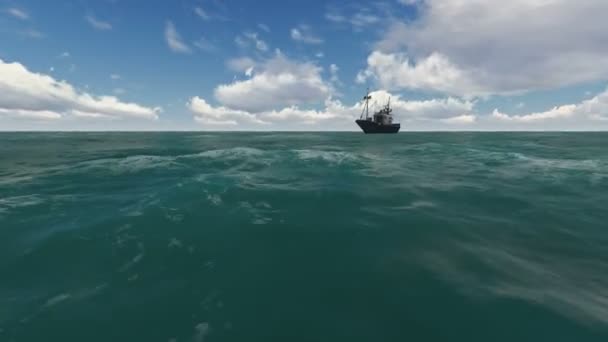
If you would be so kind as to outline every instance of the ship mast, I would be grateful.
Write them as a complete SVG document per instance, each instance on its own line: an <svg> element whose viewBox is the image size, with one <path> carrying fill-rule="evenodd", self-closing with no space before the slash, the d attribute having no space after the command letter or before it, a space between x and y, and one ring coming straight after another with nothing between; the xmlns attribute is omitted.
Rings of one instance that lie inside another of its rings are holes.
<svg viewBox="0 0 608 342"><path fill-rule="evenodd" d="M360 116L360 119L364 118L363 117L364 112L365 114L365 119L367 120L369 112L369 101L371 98L371 96L369 94L369 89L368 87L366 96L364 96L365 104L362 112Z"/></svg>

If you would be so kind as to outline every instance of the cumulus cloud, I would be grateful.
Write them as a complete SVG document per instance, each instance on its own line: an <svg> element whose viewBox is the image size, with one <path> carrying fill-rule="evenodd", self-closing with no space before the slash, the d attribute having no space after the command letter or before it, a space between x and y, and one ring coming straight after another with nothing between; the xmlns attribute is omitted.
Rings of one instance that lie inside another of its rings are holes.
<svg viewBox="0 0 608 342"><path fill-rule="evenodd" d="M390 103L395 115L404 119L420 119L424 120L431 119L448 119L463 116L471 115L475 104L473 101L459 99L451 97L438 99L422 100L404 100L400 95L388 93L388 91L380 90L371 93L372 99L371 107L377 107L376 109L388 102L390 97Z"/></svg>
<svg viewBox="0 0 608 342"><path fill-rule="evenodd" d="M375 50L367 59L368 67L357 75L357 82L362 83L371 78L377 80L382 87L389 89L400 89L404 88L419 89L430 89L441 92L460 95L477 94L483 93L483 88L473 82L467 73L451 63L446 57L438 53L434 53L414 65L407 55L399 53L383 53Z"/></svg>
<svg viewBox="0 0 608 342"><path fill-rule="evenodd" d="M148 107L133 103L124 102L113 96L96 96L78 90L65 81L59 81L50 76L29 71L25 66L16 62L10 63L0 60L0 116L23 118L50 119L56 120L66 117L73 117L85 115L118 119L157 119L161 109Z"/></svg>
<svg viewBox="0 0 608 342"><path fill-rule="evenodd" d="M299 27L291 29L290 34L291 38L295 41L304 43L309 44L319 44L323 43L323 39L319 38L312 34L310 26L305 25L300 25Z"/></svg>
<svg viewBox="0 0 608 342"><path fill-rule="evenodd" d="M445 123L452 124L470 124L474 123L477 119L477 116L470 114L464 114L466 115L461 115L444 119L441 120Z"/></svg>
<svg viewBox="0 0 608 342"><path fill-rule="evenodd" d="M316 124L331 121L330 126L324 126L325 130L338 128L352 123L356 113L359 109L352 107L345 107L340 101L328 99L325 102L325 109L318 110L314 109L303 109L298 106L290 106L278 109L271 109L253 113L246 111L233 109L222 106L212 106L203 99L197 97L193 97L188 104L188 107L194 115L194 119L204 127L214 129L223 126L229 129L278 129L292 129L301 130L303 126L309 127Z"/></svg>
<svg viewBox="0 0 608 342"><path fill-rule="evenodd" d="M224 105L233 108L253 112L258 112L281 106L286 106L317 103L321 102L333 92L330 84L321 77L322 68L311 62L299 62L291 60L278 51L272 58L259 63L247 58L229 61L228 65L234 70L245 72L251 68L251 78L244 80L239 80L232 83L218 86L214 93L216 99Z"/></svg>
<svg viewBox="0 0 608 342"><path fill-rule="evenodd" d="M513 114L511 115L500 112L497 108L493 112L491 117L497 120L508 123L545 123L553 121L562 121L566 122L571 121L588 122L608 120L608 90L607 90L589 99L585 100L578 104L571 104L553 107L554 108L541 112L536 112L525 114Z"/></svg>
<svg viewBox="0 0 608 342"><path fill-rule="evenodd" d="M194 115L195 120L208 128L214 129L218 126L225 126L230 129L240 128L253 129L291 129L299 130L314 128L324 130L355 130L354 120L362 114L363 103L359 101L352 105L346 105L342 101L329 97L323 101L323 107L319 109L311 108L307 109L297 105L291 105L282 107L278 106L260 111L252 112L245 110L234 109L228 106L213 106L200 97L193 97L188 104L188 107ZM475 122L476 116L470 113L473 107L473 103L452 98L427 100L423 101L411 101L403 100L400 96L391 94L386 91L375 91L370 94L373 100L370 111L377 110L391 98L391 105L398 120L405 121L424 121L433 120L447 124L465 124Z"/></svg>
<svg viewBox="0 0 608 342"><path fill-rule="evenodd" d="M370 56L367 69L362 72L362 76L375 78L384 86L391 89L425 89L463 96L475 96L491 94L508 94L540 89L547 89L600 80L608 79L608 46L605 33L608 29L604 13L608 13L608 2L601 0L578 2L567 0L514 0L507 3L499 0L478 0L464 1L442 0L426 0L420 7L420 17L411 22L393 22ZM433 81L422 81L427 76Z"/></svg>
<svg viewBox="0 0 608 342"><path fill-rule="evenodd" d="M525 113L508 114L496 109L490 112L478 112L475 107L476 101L453 97L448 97L423 100L408 100L397 94L382 90L371 92L370 114L379 109L390 100L396 120L402 124L404 130L453 130L458 129L489 130L595 130L608 127L608 90L578 103L559 106L544 111ZM273 106L260 110L253 111L235 108L230 105L215 106L198 97L192 98L188 106L195 118L204 128L211 129L223 128L227 129L280 130L306 130L310 129L329 130L358 130L353 121L361 115L363 106L361 101L349 105L338 99L328 96L321 107L298 105Z"/></svg>
<svg viewBox="0 0 608 342"><path fill-rule="evenodd" d="M85 16L86 21L94 28L98 30L110 30L112 29L112 25L108 22L104 21L98 19L92 15L89 15Z"/></svg>
<svg viewBox="0 0 608 342"><path fill-rule="evenodd" d="M191 49L183 40L181 36L171 21L167 21L164 34L168 47L173 51L177 53L191 53Z"/></svg>
<svg viewBox="0 0 608 342"><path fill-rule="evenodd" d="M200 123L209 125L230 126L236 125L239 123L249 123L264 124L265 122L261 120L255 115L245 111L232 109L221 106L217 107L214 107L208 104L204 99L197 97L192 97L186 106L195 114L195 120Z"/></svg>

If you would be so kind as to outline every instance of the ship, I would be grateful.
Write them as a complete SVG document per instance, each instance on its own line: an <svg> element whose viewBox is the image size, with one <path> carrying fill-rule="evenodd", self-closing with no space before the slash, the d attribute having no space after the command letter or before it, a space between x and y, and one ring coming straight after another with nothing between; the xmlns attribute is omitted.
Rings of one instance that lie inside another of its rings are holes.
<svg viewBox="0 0 608 342"><path fill-rule="evenodd" d="M400 123L393 123L392 109L390 107L390 96L387 103L387 104L370 116L369 113L369 101L371 100L371 96L369 90L364 98L363 96L364 106L359 119L354 122L362 129L365 134L386 133L398 133L400 129Z"/></svg>

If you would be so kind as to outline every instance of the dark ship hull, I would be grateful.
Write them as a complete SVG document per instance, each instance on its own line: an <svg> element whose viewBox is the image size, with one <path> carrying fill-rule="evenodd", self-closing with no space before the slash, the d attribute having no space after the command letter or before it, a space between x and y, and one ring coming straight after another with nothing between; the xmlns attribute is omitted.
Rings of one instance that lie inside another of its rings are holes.
<svg viewBox="0 0 608 342"><path fill-rule="evenodd" d="M381 124L374 122L370 120L356 120L357 125L362 129L364 133L368 134L385 133L397 133L400 129L400 123L390 124Z"/></svg>

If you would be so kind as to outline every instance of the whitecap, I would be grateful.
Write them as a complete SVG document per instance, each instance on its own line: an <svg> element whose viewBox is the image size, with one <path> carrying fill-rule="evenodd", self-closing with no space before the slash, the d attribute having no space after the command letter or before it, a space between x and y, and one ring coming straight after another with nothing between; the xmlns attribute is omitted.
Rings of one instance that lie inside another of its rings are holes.
<svg viewBox="0 0 608 342"><path fill-rule="evenodd" d="M174 238L174 237L170 239L168 246L168 248L181 248L182 246L182 242L176 238Z"/></svg>
<svg viewBox="0 0 608 342"><path fill-rule="evenodd" d="M112 172L114 174L136 173L150 169L161 168L165 169L171 167L181 165L175 161L176 157L172 156L142 155L135 155L122 158L111 158L91 160L79 163L72 169L68 169L68 171L75 171L82 172L83 170L93 170L100 169Z"/></svg>
<svg viewBox="0 0 608 342"><path fill-rule="evenodd" d="M400 210L411 210L421 208L432 208L437 206L432 202L426 201L415 201L405 206L393 207L393 209Z"/></svg>
<svg viewBox="0 0 608 342"><path fill-rule="evenodd" d="M29 195L15 196L10 197L0 198L0 213L7 212L11 209L21 208L24 207L35 206L41 204L45 201L40 195L34 194Z"/></svg>
<svg viewBox="0 0 608 342"><path fill-rule="evenodd" d="M138 254L134 257L134 258L123 265L119 270L121 272L123 272L129 269L138 263L143 259L144 255L144 253L142 252Z"/></svg>
<svg viewBox="0 0 608 342"><path fill-rule="evenodd" d="M205 322L198 323L195 327L194 341L199 342L203 342L205 338L209 333L211 328L209 323Z"/></svg>
<svg viewBox="0 0 608 342"><path fill-rule="evenodd" d="M298 159L307 161L308 160L322 160L329 163L334 164L340 164L344 162L351 162L359 160L359 157L353 153L340 151L332 151L314 150L305 149L301 150L293 150L296 154Z"/></svg>
<svg viewBox="0 0 608 342"><path fill-rule="evenodd" d="M207 196L207 200L211 202L213 205L218 206L222 203L222 200L220 196L216 194L211 194Z"/></svg>
<svg viewBox="0 0 608 342"><path fill-rule="evenodd" d="M248 147L233 147L235 148L222 149L210 150L198 153L197 156L201 157L210 158L219 158L234 159L236 158L241 159L247 157L264 155L264 151L259 149Z"/></svg>
<svg viewBox="0 0 608 342"><path fill-rule="evenodd" d="M71 298L71 294L67 293L62 293L51 298L46 301L42 308L45 309L52 307L65 301Z"/></svg>

